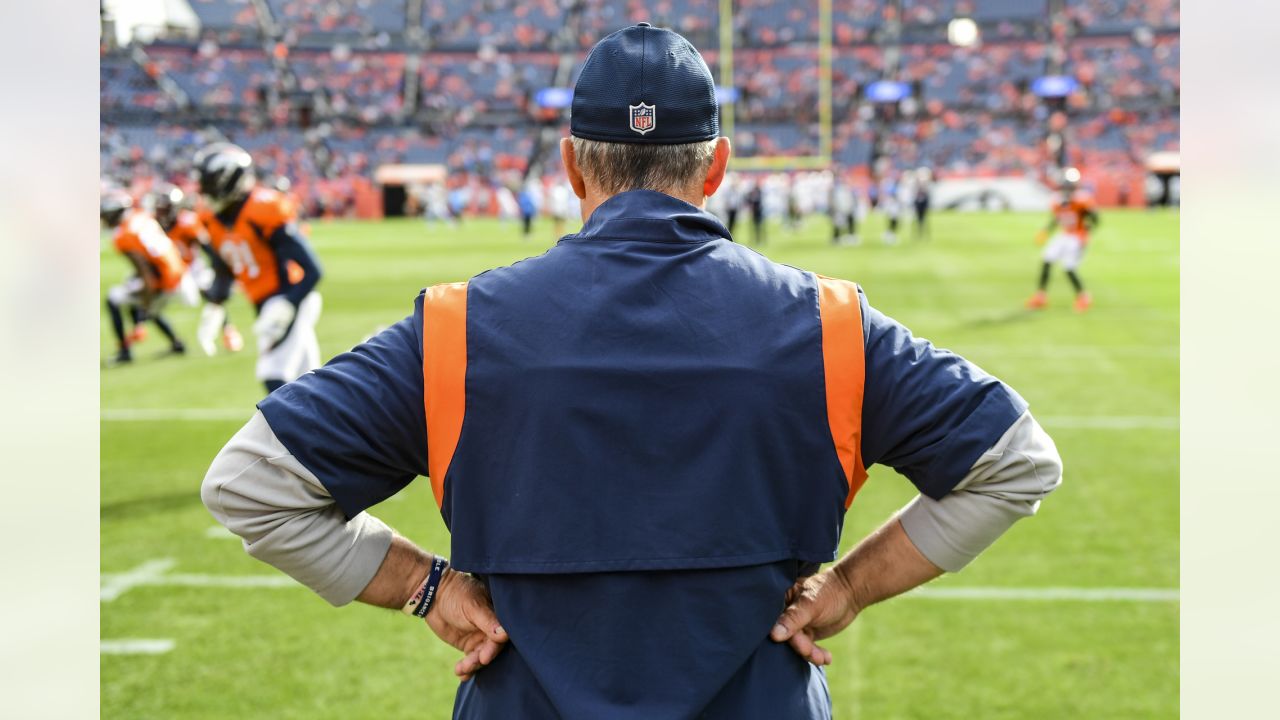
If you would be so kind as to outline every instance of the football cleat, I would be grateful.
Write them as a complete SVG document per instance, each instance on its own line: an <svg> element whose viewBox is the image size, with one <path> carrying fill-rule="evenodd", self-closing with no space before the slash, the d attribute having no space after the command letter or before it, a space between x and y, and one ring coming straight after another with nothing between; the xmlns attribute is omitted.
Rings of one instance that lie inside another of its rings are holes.
<svg viewBox="0 0 1280 720"><path fill-rule="evenodd" d="M143 325L135 325L126 338L126 345L131 346L143 342L147 336L147 328Z"/></svg>
<svg viewBox="0 0 1280 720"><path fill-rule="evenodd" d="M223 341L223 345L228 351L233 353L241 351L245 345L241 334L235 326L228 324L223 329L222 337Z"/></svg>
<svg viewBox="0 0 1280 720"><path fill-rule="evenodd" d="M1091 295L1087 291L1077 294L1074 305L1074 308L1077 313L1083 313L1088 310L1092 303Z"/></svg>
<svg viewBox="0 0 1280 720"><path fill-rule="evenodd" d="M1044 309L1047 305L1047 295L1045 291L1041 290L1036 292L1033 296L1026 301L1026 307L1029 309Z"/></svg>
<svg viewBox="0 0 1280 720"><path fill-rule="evenodd" d="M105 363L107 367L113 367L131 363L133 359L131 353L127 347L123 347L114 356L109 359Z"/></svg>

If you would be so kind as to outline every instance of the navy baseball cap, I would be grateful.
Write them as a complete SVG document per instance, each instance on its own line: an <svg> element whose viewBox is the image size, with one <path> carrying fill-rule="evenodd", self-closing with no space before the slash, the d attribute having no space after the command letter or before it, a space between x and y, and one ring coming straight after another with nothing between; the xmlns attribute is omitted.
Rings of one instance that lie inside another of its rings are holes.
<svg viewBox="0 0 1280 720"><path fill-rule="evenodd" d="M570 129L571 135L591 140L620 143L683 144L714 139L719 136L720 128L714 81L707 65L696 49L682 36L672 31L641 23L612 33L596 44L587 56L576 84L572 103Z"/></svg>

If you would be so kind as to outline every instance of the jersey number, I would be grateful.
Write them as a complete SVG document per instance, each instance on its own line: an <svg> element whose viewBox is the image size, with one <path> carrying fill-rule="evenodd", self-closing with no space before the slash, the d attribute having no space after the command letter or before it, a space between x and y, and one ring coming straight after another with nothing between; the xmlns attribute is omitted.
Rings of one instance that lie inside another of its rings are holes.
<svg viewBox="0 0 1280 720"><path fill-rule="evenodd" d="M231 268L234 274L238 276L245 276L251 279L257 278L260 272L259 266L248 242L241 240L229 240L222 242L218 252Z"/></svg>

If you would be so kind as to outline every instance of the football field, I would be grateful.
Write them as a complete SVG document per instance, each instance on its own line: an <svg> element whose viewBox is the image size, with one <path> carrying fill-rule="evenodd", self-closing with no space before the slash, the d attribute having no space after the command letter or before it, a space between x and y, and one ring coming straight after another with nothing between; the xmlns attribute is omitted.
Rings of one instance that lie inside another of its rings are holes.
<svg viewBox="0 0 1280 720"><path fill-rule="evenodd" d="M1064 485L1045 501L1039 516L1022 522L966 570L867 611L843 634L826 642L836 658L828 673L837 718L1173 718L1178 716L1179 242L1177 212L1105 211L1081 272L1096 301L1087 315L1072 312L1069 283L1057 272L1046 311L1023 310L1039 269L1033 239L1046 214L936 214L930 241L881 245L879 215L864 223L861 247L832 247L826 218L811 218L794 233L773 225L764 252L777 261L862 283L872 304L938 344L961 353L1018 390L1057 443L1065 462ZM253 351L205 358L194 345L197 310L176 307L169 314L190 347L185 357L162 357L165 344L154 327L128 367L103 370L101 380L101 698L103 718L446 718L453 704L455 652L399 613L358 605L337 609L245 553L237 540L219 529L200 502L199 485L214 454L251 414L263 390L253 377ZM455 227L397 219L383 222L314 222L309 233L326 273L318 337L326 359L409 314L418 290L541 252L554 241L549 221L538 225L533 240L521 241L516 224L476 219ZM373 512L427 549L448 553L448 537L425 481L418 481ZM913 496L912 485L891 470L875 467L846 518L844 546L849 547ZM125 276L126 261L103 249L102 291ZM238 293L230 312L251 345L252 310ZM102 356L115 351L106 314L102 316Z"/></svg>

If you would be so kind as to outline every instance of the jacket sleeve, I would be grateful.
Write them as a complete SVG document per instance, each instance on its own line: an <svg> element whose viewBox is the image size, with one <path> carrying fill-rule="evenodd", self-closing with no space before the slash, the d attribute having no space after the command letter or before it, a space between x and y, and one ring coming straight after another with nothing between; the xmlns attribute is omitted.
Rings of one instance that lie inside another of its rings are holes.
<svg viewBox="0 0 1280 720"><path fill-rule="evenodd" d="M319 368L278 389L259 404L259 411L216 456L202 484L201 498L216 520L242 539L247 553L285 572L337 606L355 599L376 573L389 548L393 530L364 511L400 491L417 476L426 472L426 439L421 354L421 298L414 314Z"/></svg>
<svg viewBox="0 0 1280 720"><path fill-rule="evenodd" d="M982 455L955 488L938 500L920 494L901 511L899 519L908 536L925 557L945 571L956 572L968 564L1020 519L1035 514L1043 498L1060 485L1062 477L1062 463L1054 443L1028 411L1024 412L993 446Z"/></svg>
<svg viewBox="0 0 1280 720"><path fill-rule="evenodd" d="M860 292L864 333L865 379L862 413L862 457L866 467L879 463L893 468L910 480L921 493L934 499L941 499L960 483L986 450L992 447L1027 409L1027 403L1007 385L959 355L935 346L870 306Z"/></svg>
<svg viewBox="0 0 1280 720"><path fill-rule="evenodd" d="M428 473L424 387L422 365L422 295L418 297L413 314L328 362L325 366L296 379L267 396L258 406L277 438L294 458L317 478L349 519L399 492L415 478Z"/></svg>
<svg viewBox="0 0 1280 720"><path fill-rule="evenodd" d="M353 601L375 575L389 548L394 531L375 517L363 512L348 521L322 483L283 446L260 411L238 432L216 457L201 486L202 500L216 520L241 538L248 554L283 571L337 607Z"/></svg>

